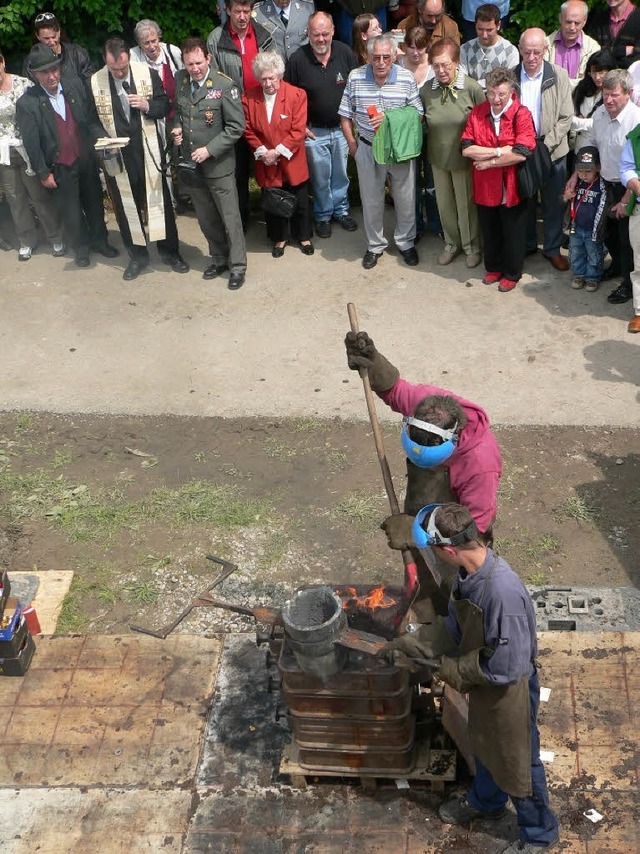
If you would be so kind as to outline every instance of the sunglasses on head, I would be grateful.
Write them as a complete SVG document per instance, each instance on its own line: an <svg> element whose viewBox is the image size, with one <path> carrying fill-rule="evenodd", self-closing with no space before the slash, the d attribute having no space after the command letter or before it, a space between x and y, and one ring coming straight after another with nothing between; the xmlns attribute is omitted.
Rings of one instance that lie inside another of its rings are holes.
<svg viewBox="0 0 640 854"><path fill-rule="evenodd" d="M35 25L45 21L55 20L56 16L52 13L48 12L44 12L38 14L35 19Z"/></svg>

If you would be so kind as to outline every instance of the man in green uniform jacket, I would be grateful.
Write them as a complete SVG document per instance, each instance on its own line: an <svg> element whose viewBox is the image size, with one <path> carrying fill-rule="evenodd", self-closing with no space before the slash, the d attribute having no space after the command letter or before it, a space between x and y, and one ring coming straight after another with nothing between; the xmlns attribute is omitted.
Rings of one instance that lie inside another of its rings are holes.
<svg viewBox="0 0 640 854"><path fill-rule="evenodd" d="M237 290L244 284L247 263L246 249L235 179L235 144L242 136L245 125L239 87L232 79L210 67L210 58L203 40L199 38L188 38L182 43L182 51L185 68L176 74L176 109L172 134L175 145L181 147L181 161L196 165L195 173L179 167L183 174L190 175L189 190L201 230L208 242L212 263L204 272L203 279L212 279L229 270L228 289Z"/></svg>

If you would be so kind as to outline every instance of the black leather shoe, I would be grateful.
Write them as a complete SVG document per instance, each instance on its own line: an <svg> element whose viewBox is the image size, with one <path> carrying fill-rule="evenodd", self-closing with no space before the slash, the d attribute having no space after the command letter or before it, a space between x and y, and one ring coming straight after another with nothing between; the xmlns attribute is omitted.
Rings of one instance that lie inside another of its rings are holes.
<svg viewBox="0 0 640 854"><path fill-rule="evenodd" d="M245 274L241 272L231 272L228 283L228 288L231 290L236 290L242 287L245 281Z"/></svg>
<svg viewBox="0 0 640 854"><path fill-rule="evenodd" d="M346 214L342 216L335 218L344 230L351 232L356 231L358 227L357 223L350 214Z"/></svg>
<svg viewBox="0 0 640 854"><path fill-rule="evenodd" d="M90 264L90 257L88 252L81 252L76 256L75 261L76 266L82 268L87 268Z"/></svg>
<svg viewBox="0 0 640 854"><path fill-rule="evenodd" d="M632 291L631 282L623 282L607 296L607 301L611 304L622 304L632 299Z"/></svg>
<svg viewBox="0 0 640 854"><path fill-rule="evenodd" d="M147 264L137 259L131 259L123 274L123 279L128 281L136 279L138 276L146 266Z"/></svg>
<svg viewBox="0 0 640 854"><path fill-rule="evenodd" d="M177 273L183 274L189 272L190 269L189 266L179 254L168 259L166 263L168 263L172 270Z"/></svg>
<svg viewBox="0 0 640 854"><path fill-rule="evenodd" d="M107 242L91 246L91 251L98 254L108 258L114 258L120 255L119 250Z"/></svg>
<svg viewBox="0 0 640 854"><path fill-rule="evenodd" d="M315 251L314 247L312 243L306 244L300 244L300 248L303 254L309 256L313 255Z"/></svg>
<svg viewBox="0 0 640 854"><path fill-rule="evenodd" d="M272 250L272 257L277 258L279 258L283 256L285 251L285 247L283 246L274 246Z"/></svg>
<svg viewBox="0 0 640 854"><path fill-rule="evenodd" d="M402 256L405 263L409 266L414 266L418 265L419 261L419 256L414 246L408 249L401 251Z"/></svg>
<svg viewBox="0 0 640 854"><path fill-rule="evenodd" d="M621 272L619 267L612 265L610 265L604 272L601 279L603 281L608 281L617 278L621 278Z"/></svg>
<svg viewBox="0 0 640 854"><path fill-rule="evenodd" d="M364 269L371 269L375 267L379 259L380 255L372 252L368 250L365 253L362 260L362 265Z"/></svg>
<svg viewBox="0 0 640 854"><path fill-rule="evenodd" d="M332 232L331 225L330 221L317 221L315 224L315 230L318 237L323 238L329 238Z"/></svg>
<svg viewBox="0 0 640 854"><path fill-rule="evenodd" d="M213 263L208 267L206 268L203 274L203 279L208 280L215 278L225 272L229 269L227 264L223 264L219 265Z"/></svg>

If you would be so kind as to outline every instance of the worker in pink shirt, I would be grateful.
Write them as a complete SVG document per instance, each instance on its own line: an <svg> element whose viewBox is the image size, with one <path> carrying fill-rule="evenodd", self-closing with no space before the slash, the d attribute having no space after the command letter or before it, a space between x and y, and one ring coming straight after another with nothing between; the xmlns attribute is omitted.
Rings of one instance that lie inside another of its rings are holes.
<svg viewBox="0 0 640 854"><path fill-rule="evenodd" d="M404 416L401 435L402 446L407 456L407 486L403 514L388 517L382 524L392 549L413 548L412 530L413 518L421 507L434 503L458 502L469 509L485 544L491 544L493 524L497 513L497 493L502 467L500 451L486 412L479 406L450 391L431 385L410 383L400 377L398 369L378 352L372 339L364 332L348 332L345 341L348 363L351 369L367 368L372 388L387 405ZM421 559L417 559L421 586L426 593L433 586L427 571L420 572ZM431 596L435 609L440 611L437 600L445 607L449 591L445 589L440 596Z"/></svg>

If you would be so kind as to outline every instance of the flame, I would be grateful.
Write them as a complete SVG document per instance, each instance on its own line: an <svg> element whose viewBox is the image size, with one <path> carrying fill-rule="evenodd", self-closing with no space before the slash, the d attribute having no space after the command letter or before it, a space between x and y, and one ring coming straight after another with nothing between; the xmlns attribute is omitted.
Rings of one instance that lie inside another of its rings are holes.
<svg viewBox="0 0 640 854"><path fill-rule="evenodd" d="M343 599L343 608L354 607L373 611L377 609L393 607L396 603L396 599L387 595L383 584L371 589L368 593L359 596L356 587L346 586L340 593Z"/></svg>

